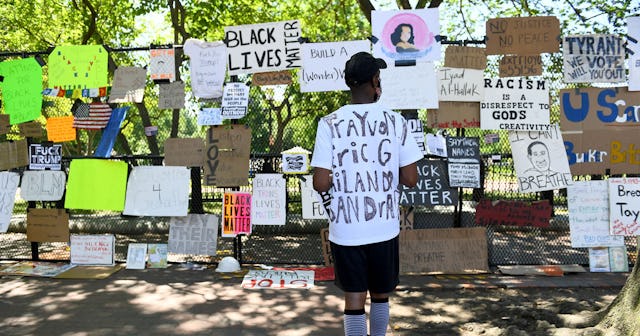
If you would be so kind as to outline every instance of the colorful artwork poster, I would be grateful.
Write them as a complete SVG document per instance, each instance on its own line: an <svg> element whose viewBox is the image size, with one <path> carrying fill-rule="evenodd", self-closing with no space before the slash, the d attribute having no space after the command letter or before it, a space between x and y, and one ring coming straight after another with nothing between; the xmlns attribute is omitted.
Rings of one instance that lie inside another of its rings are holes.
<svg viewBox="0 0 640 336"><path fill-rule="evenodd" d="M640 215L640 178L636 177L628 177L624 178L609 178L609 212L610 234L614 235L633 236L640 235L640 225L638 220Z"/></svg>
<svg viewBox="0 0 640 336"><path fill-rule="evenodd" d="M299 39L302 35L299 20L294 20L236 26L228 26L224 27L227 55L228 75L232 76L240 74L257 73L298 68L302 65L302 58Z"/></svg>
<svg viewBox="0 0 640 336"><path fill-rule="evenodd" d="M628 78L628 87L629 91L640 91L640 16L629 16L627 19L627 44L628 52L627 50L629 71Z"/></svg>
<svg viewBox="0 0 640 336"><path fill-rule="evenodd" d="M65 209L103 210L121 211L124 209L128 167L127 162L97 159L76 159L71 161L69 171L65 200Z"/></svg>
<svg viewBox="0 0 640 336"><path fill-rule="evenodd" d="M391 11L372 11L371 19L372 25L372 34L377 40L373 47L373 55L384 59L389 67L416 62L436 61L441 59L441 43L435 39L440 34L439 11L436 7L426 9Z"/></svg>
<svg viewBox="0 0 640 336"><path fill-rule="evenodd" d="M187 167L173 166L137 166L132 169L128 179L125 203L123 214L137 216L186 216L188 212L190 185L190 171Z"/></svg>
<svg viewBox="0 0 640 336"><path fill-rule="evenodd" d="M106 87L108 84L108 52L100 45L70 45L68 46L58 46L49 54L48 61L48 77L49 87L58 87L66 89L86 89Z"/></svg>
<svg viewBox="0 0 640 336"><path fill-rule="evenodd" d="M168 268L168 244L164 243L149 243L147 246L147 259L146 263L147 268Z"/></svg>
<svg viewBox="0 0 640 336"><path fill-rule="evenodd" d="M176 80L175 57L175 50L172 46L162 48L162 47L150 49L150 58L148 72L151 79L155 81L166 82L172 82Z"/></svg>
<svg viewBox="0 0 640 336"><path fill-rule="evenodd" d="M509 131L509 139L512 151L514 166L518 180L519 191L525 193L549 190L561 189L573 184L573 181L568 162L561 133L558 125L553 125L546 131Z"/></svg>
<svg viewBox="0 0 640 336"><path fill-rule="evenodd" d="M7 232L12 214L16 197L16 193L20 182L20 176L18 173L10 172L4 172L0 172L0 233L4 233Z"/></svg>
<svg viewBox="0 0 640 336"><path fill-rule="evenodd" d="M22 59L0 62L0 75L3 79L0 82L0 90L2 93L2 100L1 111L10 116L10 125L31 121L37 118L41 115L42 103L42 68L38 62L33 58Z"/></svg>
<svg viewBox="0 0 640 336"><path fill-rule="evenodd" d="M252 182L251 224L256 225L286 225L286 181L282 174L256 174Z"/></svg>
<svg viewBox="0 0 640 336"><path fill-rule="evenodd" d="M608 182L605 180L592 180L590 181L575 181L573 185L567 187L567 199L571 246L573 247L624 246L624 236L618 235L610 235L609 231L609 199Z"/></svg>
<svg viewBox="0 0 640 336"><path fill-rule="evenodd" d="M349 60L351 56L359 52L364 51L369 52L371 48L371 43L367 40L360 40L356 41L333 42L321 43L306 43L302 44L303 67L299 78L300 88L301 92L322 92L338 90L347 91L349 89L344 80L344 75L345 63Z"/></svg>
<svg viewBox="0 0 640 336"><path fill-rule="evenodd" d="M223 215L222 237L234 237L240 234L250 235L252 229L251 222L251 193L243 192L224 192Z"/></svg>
<svg viewBox="0 0 640 336"><path fill-rule="evenodd" d="M626 81L624 40L621 37L613 34L591 34L589 35L571 35L563 37L563 64L564 82L569 83L614 83Z"/></svg>

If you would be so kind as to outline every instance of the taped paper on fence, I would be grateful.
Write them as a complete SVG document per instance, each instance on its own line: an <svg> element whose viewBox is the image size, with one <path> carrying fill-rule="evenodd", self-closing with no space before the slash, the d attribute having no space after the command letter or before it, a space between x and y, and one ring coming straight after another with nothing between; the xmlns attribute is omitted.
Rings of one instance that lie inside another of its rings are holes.
<svg viewBox="0 0 640 336"><path fill-rule="evenodd" d="M638 220L640 212L640 178L636 177L629 177L625 178L608 178L609 188L609 212L610 234L615 235L632 236L636 236L640 235L640 224Z"/></svg>
<svg viewBox="0 0 640 336"><path fill-rule="evenodd" d="M305 43L301 46L302 57L304 61L302 69L298 76L301 92L323 92L337 90L347 91L349 89L344 79L344 64L355 54L362 51L370 52L371 46L371 42L367 40L360 40L356 41L329 42L323 43Z"/></svg>
<svg viewBox="0 0 640 336"><path fill-rule="evenodd" d="M185 104L185 84L182 80L170 83L164 83L159 85L159 94L158 109L180 109L184 108Z"/></svg>
<svg viewBox="0 0 640 336"><path fill-rule="evenodd" d="M20 136L21 135L25 137L33 137L38 138L42 136L42 130L43 130L42 126L39 122L34 121L18 124Z"/></svg>
<svg viewBox="0 0 640 336"><path fill-rule="evenodd" d="M0 83L0 90L2 93L2 103L1 110L10 117L10 124L12 125L30 121L36 119L41 115L42 105L42 68L35 58L25 58L0 62L0 75L3 79Z"/></svg>
<svg viewBox="0 0 640 336"><path fill-rule="evenodd" d="M530 17L495 18L489 19L486 23L486 55L504 54L523 55L534 55L542 53L551 53L559 51L560 25L559 20L554 16L536 16Z"/></svg>
<svg viewBox="0 0 640 336"><path fill-rule="evenodd" d="M145 216L186 216L188 212L190 184L190 170L185 167L157 166L138 166L133 168L129 176L127 185L125 205L123 212L124 215Z"/></svg>
<svg viewBox="0 0 640 336"><path fill-rule="evenodd" d="M204 174L204 185L223 187L234 187L248 185L250 148L251 142L251 129L244 125L234 125L229 127L223 126L213 126L208 129L206 140L206 152Z"/></svg>
<svg viewBox="0 0 640 336"><path fill-rule="evenodd" d="M56 201L61 200L63 195L64 195L66 182L66 175L64 171L24 171L21 183L21 190L20 192L21 198L27 201Z"/></svg>
<svg viewBox="0 0 640 336"><path fill-rule="evenodd" d="M65 201L65 208L71 209L102 210L122 211L124 208L128 166L126 162L95 159L73 159L70 164Z"/></svg>
<svg viewBox="0 0 640 336"><path fill-rule="evenodd" d="M485 48L451 45L447 45L445 53L444 67L475 69L482 70L486 69L487 61L486 51Z"/></svg>
<svg viewBox="0 0 640 336"><path fill-rule="evenodd" d="M31 242L69 242L69 237L70 233L69 228L69 215L65 209L52 209L30 208L27 213L27 240Z"/></svg>

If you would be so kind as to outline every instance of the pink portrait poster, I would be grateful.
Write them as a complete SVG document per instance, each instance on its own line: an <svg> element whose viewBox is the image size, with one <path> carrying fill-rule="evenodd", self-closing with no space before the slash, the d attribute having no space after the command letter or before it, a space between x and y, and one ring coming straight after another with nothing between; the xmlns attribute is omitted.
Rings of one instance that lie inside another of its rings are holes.
<svg viewBox="0 0 640 336"><path fill-rule="evenodd" d="M441 59L441 45L437 38L440 34L439 17L439 12L437 8L427 8L429 9L389 11L372 11L372 34L375 39L373 50L374 56L384 59L391 68L397 64L434 61Z"/></svg>

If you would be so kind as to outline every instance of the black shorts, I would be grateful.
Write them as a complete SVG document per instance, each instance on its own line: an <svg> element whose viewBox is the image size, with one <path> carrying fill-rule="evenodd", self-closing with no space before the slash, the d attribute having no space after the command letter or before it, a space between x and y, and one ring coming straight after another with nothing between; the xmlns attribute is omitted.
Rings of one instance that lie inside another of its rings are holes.
<svg viewBox="0 0 640 336"><path fill-rule="evenodd" d="M331 241L331 251L334 259L335 281L336 286L346 292L354 292L389 293L393 291L399 282L399 239L397 235L396 237L390 240L371 244L356 246L349 246L337 245Z"/></svg>

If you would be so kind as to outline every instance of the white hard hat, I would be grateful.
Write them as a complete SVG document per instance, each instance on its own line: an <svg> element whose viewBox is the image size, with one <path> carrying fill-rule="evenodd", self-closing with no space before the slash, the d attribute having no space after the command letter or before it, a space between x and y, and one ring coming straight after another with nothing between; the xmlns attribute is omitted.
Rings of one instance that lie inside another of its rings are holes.
<svg viewBox="0 0 640 336"><path fill-rule="evenodd" d="M225 257L220 260L220 261L217 268L214 270L217 272L235 272L240 271L241 268L239 263L235 258L231 257Z"/></svg>

